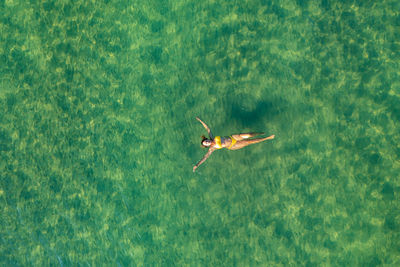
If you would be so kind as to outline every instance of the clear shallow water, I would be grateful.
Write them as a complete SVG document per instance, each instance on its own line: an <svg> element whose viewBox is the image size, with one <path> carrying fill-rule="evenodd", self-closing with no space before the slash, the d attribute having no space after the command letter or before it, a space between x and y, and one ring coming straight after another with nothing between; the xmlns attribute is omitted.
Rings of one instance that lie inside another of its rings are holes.
<svg viewBox="0 0 400 267"><path fill-rule="evenodd" d="M1 187L0 265L13 266L77 265L198 266L398 266L400 261L399 172L400 139L399 16L400 4L396 1L366 2L338 1L224 1L167 1L43 2L6 1L1 3L0 161ZM250 131L261 131L277 135L275 140L234 151L217 151L193 175L192 166L207 152L199 146L200 135L206 133L194 116L199 116L219 135Z"/></svg>

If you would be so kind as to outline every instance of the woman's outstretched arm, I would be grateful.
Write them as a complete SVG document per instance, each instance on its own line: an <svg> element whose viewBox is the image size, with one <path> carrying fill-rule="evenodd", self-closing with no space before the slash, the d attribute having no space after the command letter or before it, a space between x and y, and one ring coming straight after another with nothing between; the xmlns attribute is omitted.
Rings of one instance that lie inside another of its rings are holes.
<svg viewBox="0 0 400 267"><path fill-rule="evenodd" d="M210 129L200 118L196 117L196 118L203 126L208 132L210 139L214 139L214 135L213 137L211 130Z"/></svg>
<svg viewBox="0 0 400 267"><path fill-rule="evenodd" d="M195 172L196 169L208 158L215 149L211 148L210 147L208 151L205 155L193 168L193 172Z"/></svg>

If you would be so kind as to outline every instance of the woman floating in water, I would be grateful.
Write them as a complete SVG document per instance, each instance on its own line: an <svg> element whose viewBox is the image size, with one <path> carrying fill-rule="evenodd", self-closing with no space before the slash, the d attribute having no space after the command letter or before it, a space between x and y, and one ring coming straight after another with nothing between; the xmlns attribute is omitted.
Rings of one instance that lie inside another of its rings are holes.
<svg viewBox="0 0 400 267"><path fill-rule="evenodd" d="M258 143L267 140L273 139L276 135L272 135L268 137L263 138L249 139L248 138L263 134L265 133L245 133L232 135L227 137L213 136L211 131L207 125L200 119L197 116L196 118L204 127L208 131L209 139L208 139L203 136L203 139L200 144L204 147L209 147L209 149L205 156L193 167L193 172L210 156L212 152L218 149L226 148L230 150L235 150L240 149L251 144Z"/></svg>

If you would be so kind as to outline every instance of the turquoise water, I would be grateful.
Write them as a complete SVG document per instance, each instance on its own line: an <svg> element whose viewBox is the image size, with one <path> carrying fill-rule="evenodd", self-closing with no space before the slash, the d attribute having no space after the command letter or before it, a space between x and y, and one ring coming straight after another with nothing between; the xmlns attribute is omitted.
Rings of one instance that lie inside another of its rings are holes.
<svg viewBox="0 0 400 267"><path fill-rule="evenodd" d="M400 266L400 38L400 2L396 0L384 1L154 1L0 1L0 208L0 266L396 266ZM207 134L195 116L204 120L217 136L253 131L277 135L274 140L233 151L218 150L193 174L192 167L207 151L200 147L201 135Z"/></svg>

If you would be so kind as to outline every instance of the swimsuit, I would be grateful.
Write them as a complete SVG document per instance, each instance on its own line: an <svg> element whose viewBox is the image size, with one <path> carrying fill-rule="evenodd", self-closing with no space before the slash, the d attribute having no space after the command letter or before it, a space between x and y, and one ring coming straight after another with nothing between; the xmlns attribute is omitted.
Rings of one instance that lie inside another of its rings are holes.
<svg viewBox="0 0 400 267"><path fill-rule="evenodd" d="M217 136L214 138L216 145L215 147L218 149L219 149L223 148L221 142L221 137L219 136Z"/></svg>
<svg viewBox="0 0 400 267"><path fill-rule="evenodd" d="M231 141L231 145L227 148L230 149L231 149L233 145L237 142L237 140L231 136L230 135Z"/></svg>
<svg viewBox="0 0 400 267"><path fill-rule="evenodd" d="M217 136L214 138L216 146L214 147L217 149L222 149L223 147L221 143L221 137L219 136ZM231 136L230 135L231 141L231 145L227 148L230 149L234 146L233 145L238 141L236 139Z"/></svg>

